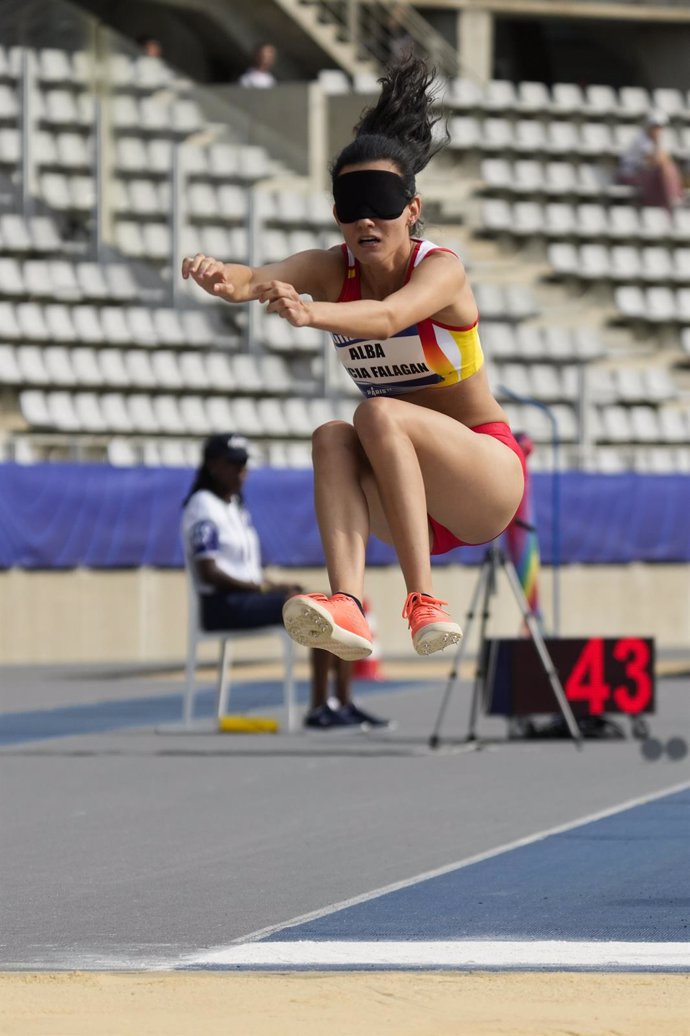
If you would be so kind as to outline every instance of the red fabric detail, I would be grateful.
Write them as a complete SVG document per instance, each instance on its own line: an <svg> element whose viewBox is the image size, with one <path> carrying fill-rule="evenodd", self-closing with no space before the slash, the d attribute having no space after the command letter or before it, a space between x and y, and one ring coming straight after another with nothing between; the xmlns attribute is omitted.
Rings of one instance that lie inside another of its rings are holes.
<svg viewBox="0 0 690 1036"><path fill-rule="evenodd" d="M526 485L526 465L525 456L519 444L507 424L500 422L490 422L475 426L471 430L478 434L487 434L499 440L513 450L520 460ZM445 553L459 546L474 546L482 544L469 544L459 539L455 535L429 515L428 520L432 530L433 538L431 553L433 555Z"/></svg>

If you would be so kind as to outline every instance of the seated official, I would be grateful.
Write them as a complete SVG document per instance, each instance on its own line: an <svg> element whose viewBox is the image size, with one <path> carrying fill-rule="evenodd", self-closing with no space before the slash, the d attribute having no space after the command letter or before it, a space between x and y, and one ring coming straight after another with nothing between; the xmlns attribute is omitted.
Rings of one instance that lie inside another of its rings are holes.
<svg viewBox="0 0 690 1036"><path fill-rule="evenodd" d="M249 443L244 437L234 434L211 435L204 444L201 465L183 505L182 530L186 564L191 573L198 596L202 627L209 631L252 629L282 623L282 608L287 598L303 591L298 584L272 582L263 576L260 542L242 495L249 456ZM311 651L311 708L305 720L305 727L317 729L348 727L385 727L389 723L359 709L351 700L352 664L322 650ZM328 698L328 685L331 672L335 679L335 697Z"/></svg>

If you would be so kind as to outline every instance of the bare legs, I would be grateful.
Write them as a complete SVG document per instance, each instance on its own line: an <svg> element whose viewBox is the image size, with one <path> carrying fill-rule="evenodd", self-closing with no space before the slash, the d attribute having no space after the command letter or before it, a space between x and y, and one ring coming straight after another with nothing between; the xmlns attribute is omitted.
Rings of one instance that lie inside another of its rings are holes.
<svg viewBox="0 0 690 1036"><path fill-rule="evenodd" d="M314 649L312 653L311 700L311 709L315 709L326 704L329 697L329 681L332 677L335 685L334 690L334 695L343 706L351 702L352 662L341 659L326 650Z"/></svg>
<svg viewBox="0 0 690 1036"><path fill-rule="evenodd" d="M395 546L408 591L432 592L427 512L466 542L479 543L494 538L507 524L520 502L523 486L520 461L508 447L489 436L477 434L446 415L402 400L383 397L364 401L355 412L354 427L342 422L330 422L314 432L313 451L315 479L315 503L332 591L340 590L362 598L366 542L370 532Z"/></svg>
<svg viewBox="0 0 690 1036"><path fill-rule="evenodd" d="M324 547L331 590L349 593L361 600L363 592L365 550L370 531L370 522L368 504L361 482L361 474L366 461L353 428L344 422L332 422L317 429L314 434L313 445L315 508Z"/></svg>

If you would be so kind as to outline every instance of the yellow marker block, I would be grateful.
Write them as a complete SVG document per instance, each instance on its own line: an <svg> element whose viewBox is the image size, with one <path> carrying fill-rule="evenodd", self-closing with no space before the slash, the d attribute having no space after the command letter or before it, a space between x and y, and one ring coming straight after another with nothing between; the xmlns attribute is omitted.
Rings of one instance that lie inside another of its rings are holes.
<svg viewBox="0 0 690 1036"><path fill-rule="evenodd" d="M276 733L279 729L279 724L277 720L266 717L235 715L226 715L218 718L218 728L219 732L233 733Z"/></svg>

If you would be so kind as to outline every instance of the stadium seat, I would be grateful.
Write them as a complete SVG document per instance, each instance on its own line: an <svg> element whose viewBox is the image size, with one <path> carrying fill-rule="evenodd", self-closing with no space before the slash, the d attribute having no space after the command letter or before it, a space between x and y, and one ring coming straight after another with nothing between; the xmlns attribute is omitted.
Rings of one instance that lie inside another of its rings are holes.
<svg viewBox="0 0 690 1036"><path fill-rule="evenodd" d="M635 120L640 120L648 113L652 106L651 99L647 90L642 87L624 86L619 89L619 116L623 116Z"/></svg>
<svg viewBox="0 0 690 1036"><path fill-rule="evenodd" d="M102 306L100 310L101 324L105 341L113 345L130 345L132 338L132 334L126 318L126 310L118 306Z"/></svg>
<svg viewBox="0 0 690 1036"><path fill-rule="evenodd" d="M585 106L585 101L582 90L577 84L556 82L552 85L551 94L551 112L557 116L577 114L581 113Z"/></svg>
<svg viewBox="0 0 690 1036"><path fill-rule="evenodd" d="M544 231L548 237L569 238L575 235L576 229L576 217L574 207L568 203L558 202L548 202L544 208Z"/></svg>
<svg viewBox="0 0 690 1036"><path fill-rule="evenodd" d="M160 425L153 408L151 397L144 394L134 394L126 398L126 402L133 429L139 433L150 434L157 433L160 429Z"/></svg>
<svg viewBox="0 0 690 1036"><path fill-rule="evenodd" d="M548 111L550 104L550 95L547 86L542 82L522 81L517 84L517 95L514 107L519 113L539 115Z"/></svg>
<svg viewBox="0 0 690 1036"><path fill-rule="evenodd" d="M25 340L41 342L50 340L51 333L46 323L43 308L35 303L31 302L21 302L16 305L15 312L22 336Z"/></svg>
<svg viewBox="0 0 690 1036"><path fill-rule="evenodd" d="M604 244L586 243L580 247L579 256L580 275L587 279L597 281L609 279L611 267L608 248Z"/></svg>
<svg viewBox="0 0 690 1036"><path fill-rule="evenodd" d="M625 245L613 245L609 252L611 267L610 274L612 279L618 281L633 281L640 278L642 271L639 251L635 246Z"/></svg>
<svg viewBox="0 0 690 1036"><path fill-rule="evenodd" d="M151 363L157 385L166 389L180 389L184 387L183 379L177 363L176 356L171 350L157 349L151 352Z"/></svg>
<svg viewBox="0 0 690 1036"><path fill-rule="evenodd" d="M258 418L262 425L265 434L271 436L285 436L288 432L284 413L282 407L281 401L275 398L263 397L258 400L256 405Z"/></svg>
<svg viewBox="0 0 690 1036"><path fill-rule="evenodd" d="M234 380L240 391L244 393L260 393L268 387L264 385L258 360L252 355L243 353L232 357L231 361Z"/></svg>
<svg viewBox="0 0 690 1036"><path fill-rule="evenodd" d="M80 305L72 308L72 318L77 339L86 343L100 344L106 341L103 329L100 320L100 312L97 307L90 305Z"/></svg>
<svg viewBox="0 0 690 1036"><path fill-rule="evenodd" d="M76 392L73 397L73 403L78 419L83 430L92 433L101 433L108 430L108 426L101 409L99 397L94 392Z"/></svg>
<svg viewBox="0 0 690 1036"><path fill-rule="evenodd" d="M211 429L217 433L226 430L234 431L236 424L235 418L231 404L225 397L207 397L205 401L206 411Z"/></svg>
<svg viewBox="0 0 690 1036"><path fill-rule="evenodd" d="M479 121L474 116L455 116L448 120L449 148L463 151L471 150L481 145L482 139L482 132Z"/></svg>
<svg viewBox="0 0 690 1036"><path fill-rule="evenodd" d="M513 167L513 190L521 194L542 194L546 189L542 164L531 159L519 159Z"/></svg>
<svg viewBox="0 0 690 1036"><path fill-rule="evenodd" d="M23 297L27 292L23 272L19 262L16 258L10 257L0 258L0 293L5 296L10 297Z"/></svg>
<svg viewBox="0 0 690 1036"><path fill-rule="evenodd" d="M542 123L533 119L528 120L519 120L515 125L512 146L519 153L534 155L548 150L546 131ZM537 182L541 184L541 176L537 173ZM538 162L534 165L539 168Z"/></svg>
<svg viewBox="0 0 690 1036"><path fill-rule="evenodd" d="M528 237L538 235L543 232L543 213L542 206L538 203L530 201L523 201L514 203L513 208L512 232L518 236Z"/></svg>
<svg viewBox="0 0 690 1036"><path fill-rule="evenodd" d="M74 404L73 396L67 391L58 390L46 393L46 403L51 423L53 427L62 432L78 432L84 430L81 421Z"/></svg>
<svg viewBox="0 0 690 1036"><path fill-rule="evenodd" d="M142 350L129 350L123 354L123 360L132 386L136 388L154 388L156 385L156 378L151 363L151 354L147 353ZM140 429L145 431L148 429Z"/></svg>
<svg viewBox="0 0 690 1036"><path fill-rule="evenodd" d="M73 366L71 352L72 351L63 346L49 346L43 352L43 359L50 384L67 387L75 386L78 379Z"/></svg>
<svg viewBox="0 0 690 1036"><path fill-rule="evenodd" d="M261 379L266 391L279 394L286 394L293 392L293 384L291 380L287 364L284 358L276 355L266 355L261 357L259 362Z"/></svg>
<svg viewBox="0 0 690 1036"><path fill-rule="evenodd" d="M298 437L310 437L314 428L306 400L296 397L292 397L285 400L284 406L285 434Z"/></svg>
<svg viewBox="0 0 690 1036"><path fill-rule="evenodd" d="M3 343L0 347L0 384L5 385L16 385L20 383L21 379L20 369L17 361L14 347Z"/></svg>
<svg viewBox="0 0 690 1036"><path fill-rule="evenodd" d="M579 137L577 127L569 122L555 120L547 123L547 150L550 155L564 157L568 155L577 155L579 151Z"/></svg>
<svg viewBox="0 0 690 1036"><path fill-rule="evenodd" d="M571 242L555 242L548 245L547 253L550 265L557 274L564 276L573 276L578 274L580 269L580 264L578 250L576 246Z"/></svg>
<svg viewBox="0 0 690 1036"><path fill-rule="evenodd" d="M154 395L151 399L151 405L161 431L168 434L178 434L185 428L179 407L179 402L174 396L166 394Z"/></svg>
<svg viewBox="0 0 690 1036"><path fill-rule="evenodd" d="M100 350L99 356L102 379L104 385L107 386L127 388L132 383L126 367L123 352L116 348L105 348Z"/></svg>
<svg viewBox="0 0 690 1036"><path fill-rule="evenodd" d="M236 423L236 431L250 438L263 436L264 432L263 424L260 418L257 410L256 403L253 399L246 397L238 397L233 400L232 407Z"/></svg>
<svg viewBox="0 0 690 1036"><path fill-rule="evenodd" d="M206 355L204 360L208 377L209 386L216 391L231 391L235 389L237 385L230 360L226 353L218 352L214 352Z"/></svg>
<svg viewBox="0 0 690 1036"><path fill-rule="evenodd" d="M618 99L614 88L607 85L590 84L585 89L585 97L584 114L589 117L605 119L615 117L618 111Z"/></svg>
<svg viewBox="0 0 690 1036"><path fill-rule="evenodd" d="M100 366L99 356L94 348L86 347L80 347L72 350L71 356L76 378L81 385L88 385L96 387L100 387L103 382L103 378Z"/></svg>
<svg viewBox="0 0 690 1036"><path fill-rule="evenodd" d="M485 84L481 99L481 106L486 112L501 113L510 112L516 108L517 100L515 86L511 80L490 80Z"/></svg>
<svg viewBox="0 0 690 1036"><path fill-rule="evenodd" d="M502 199L490 198L484 200L482 204L482 223L486 230L497 233L505 232L511 230L513 222L512 217L512 209L509 203Z"/></svg>
<svg viewBox="0 0 690 1036"><path fill-rule="evenodd" d="M50 383L50 379L46 366L42 349L34 345L23 345L16 348L15 356L20 373L22 382L31 385L44 385Z"/></svg>
<svg viewBox="0 0 690 1036"><path fill-rule="evenodd" d="M180 400L179 406L182 423L182 429L194 435L207 436L214 430L212 426L205 408L204 402L200 397L184 394Z"/></svg>
<svg viewBox="0 0 690 1036"><path fill-rule="evenodd" d="M107 457L110 464L115 467L135 467L138 463L138 457L136 449L129 440L117 437L113 437L107 444Z"/></svg>
<svg viewBox="0 0 690 1036"><path fill-rule="evenodd" d="M450 107L459 110L473 111L481 108L483 97L481 84L471 79L458 77L450 80L447 102Z"/></svg>
<svg viewBox="0 0 690 1036"><path fill-rule="evenodd" d="M489 117L483 120L479 140L479 144L482 150L502 152L512 150L514 140L512 123L508 119Z"/></svg>
<svg viewBox="0 0 690 1036"><path fill-rule="evenodd" d="M509 323L498 321L482 321L480 323L480 336L486 352L497 359L513 358L517 352L513 328Z"/></svg>
<svg viewBox="0 0 690 1036"><path fill-rule="evenodd" d="M44 391L33 389L20 391L19 398L20 412L31 429L48 428L52 423L52 419L49 413Z"/></svg>
<svg viewBox="0 0 690 1036"><path fill-rule="evenodd" d="M179 355L178 359L179 369L183 384L186 389L194 389L207 390L212 387L214 387L210 381L207 368L203 361L203 357L198 352L184 352Z"/></svg>

